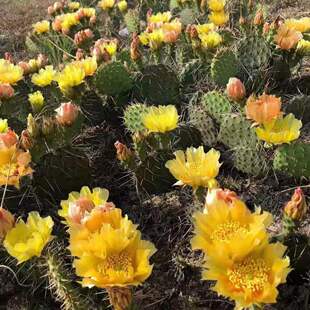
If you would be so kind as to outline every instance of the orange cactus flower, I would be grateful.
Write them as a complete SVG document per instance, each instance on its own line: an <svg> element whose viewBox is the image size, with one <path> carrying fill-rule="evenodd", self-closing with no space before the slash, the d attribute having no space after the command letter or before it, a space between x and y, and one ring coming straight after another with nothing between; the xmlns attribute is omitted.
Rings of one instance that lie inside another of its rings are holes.
<svg viewBox="0 0 310 310"><path fill-rule="evenodd" d="M290 29L287 25L283 24L278 28L278 29L274 39L279 48L283 50L289 50L295 47L296 47L297 43L302 39L302 34L294 29Z"/></svg>

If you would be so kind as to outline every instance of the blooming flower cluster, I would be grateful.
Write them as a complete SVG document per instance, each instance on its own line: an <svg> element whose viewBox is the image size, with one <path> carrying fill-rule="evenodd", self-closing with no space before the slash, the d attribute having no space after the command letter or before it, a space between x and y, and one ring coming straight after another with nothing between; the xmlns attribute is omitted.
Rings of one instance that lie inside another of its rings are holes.
<svg viewBox="0 0 310 310"><path fill-rule="evenodd" d="M195 235L191 242L193 250L202 250L205 256L202 279L215 281L214 291L235 301L236 305L235 309L246 309L256 305L260 306L267 303L275 303L278 295L277 285L285 282L287 275L290 271L288 257L283 257L286 247L280 243L270 243L268 234L266 229L272 221L271 214L257 210L253 213L249 210L245 204L234 192L217 188L208 191L204 210L194 212Z"/></svg>

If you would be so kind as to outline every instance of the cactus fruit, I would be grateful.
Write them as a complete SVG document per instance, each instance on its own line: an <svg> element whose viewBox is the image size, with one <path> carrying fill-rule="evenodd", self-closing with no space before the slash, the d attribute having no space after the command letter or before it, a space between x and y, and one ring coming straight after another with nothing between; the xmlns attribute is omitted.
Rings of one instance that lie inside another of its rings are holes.
<svg viewBox="0 0 310 310"><path fill-rule="evenodd" d="M247 120L241 115L237 114L233 114L231 115L227 115L223 120L220 127L219 140L224 144L231 149L238 148L241 146L246 146L252 149L255 149L258 141L254 128L251 128L251 123Z"/></svg>
<svg viewBox="0 0 310 310"><path fill-rule="evenodd" d="M133 104L127 107L124 113L124 122L127 129L132 133L140 132L145 130L145 126L144 128L142 117L143 119L143 115L147 113L149 108L144 104L142 104L136 103L138 104Z"/></svg>
<svg viewBox="0 0 310 310"><path fill-rule="evenodd" d="M151 65L144 68L141 73L142 73L137 82L138 82L137 90L140 98L141 97L141 99L145 99L148 104L158 105L177 104L179 103L179 87L180 87L178 79L175 73L162 64L158 65Z"/></svg>
<svg viewBox="0 0 310 310"><path fill-rule="evenodd" d="M180 13L180 20L182 24L183 25L187 25L194 24L196 19L196 15L194 10L189 8L184 8Z"/></svg>
<svg viewBox="0 0 310 310"><path fill-rule="evenodd" d="M297 96L293 98L290 101L285 110L286 110L287 113L293 113L297 119L299 119L305 124L309 122L310 122L310 96L303 95L301 96Z"/></svg>
<svg viewBox="0 0 310 310"><path fill-rule="evenodd" d="M238 63L239 63L233 51L228 49L223 49L218 51L212 60L211 67L211 74L212 78L217 85L222 86L226 86L226 85L231 77L235 77L238 73L239 68Z"/></svg>
<svg viewBox="0 0 310 310"><path fill-rule="evenodd" d="M192 125L200 131L202 140L205 145L211 146L217 143L217 135L218 134L217 129L212 118L209 116L207 112L202 105L196 104L191 104L188 109L190 121L191 126Z"/></svg>
<svg viewBox="0 0 310 310"><path fill-rule="evenodd" d="M95 86L99 93L110 96L116 95L127 92L133 87L133 81L131 76L122 63L118 62L112 62L110 63L101 65L101 66L97 71L95 78Z"/></svg>
<svg viewBox="0 0 310 310"><path fill-rule="evenodd" d="M231 113L233 109L233 107L227 97L221 93L217 91L211 91L207 93L202 97L201 105L206 112L214 119L220 124L226 116L227 115Z"/></svg>
<svg viewBox="0 0 310 310"><path fill-rule="evenodd" d="M245 146L241 146L243 147L239 147L234 150L233 157L234 167L240 171L247 174L256 176L261 175L267 172L268 164L264 153L258 149Z"/></svg>
<svg viewBox="0 0 310 310"><path fill-rule="evenodd" d="M140 23L139 12L135 10L131 9L130 8L126 14L125 13L124 20L125 24L127 28L130 33L139 33L140 27Z"/></svg>
<svg viewBox="0 0 310 310"><path fill-rule="evenodd" d="M285 173L290 176L299 178L303 177L310 178L310 144L302 143L295 143L281 146L276 150L274 159L273 164L274 169L281 172Z"/></svg>

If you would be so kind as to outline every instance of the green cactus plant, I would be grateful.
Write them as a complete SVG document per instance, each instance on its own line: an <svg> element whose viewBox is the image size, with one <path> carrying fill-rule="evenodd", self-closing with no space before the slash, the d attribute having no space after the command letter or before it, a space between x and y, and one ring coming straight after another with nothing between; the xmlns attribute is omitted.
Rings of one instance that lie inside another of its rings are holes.
<svg viewBox="0 0 310 310"><path fill-rule="evenodd" d="M185 25L194 24L196 19L196 14L194 10L189 8L184 8L180 13L180 20L183 25Z"/></svg>
<svg viewBox="0 0 310 310"><path fill-rule="evenodd" d="M221 93L217 91L210 91L203 96L201 101L201 105L206 112L219 124L223 121L225 117L233 111L233 107L232 105L226 96Z"/></svg>
<svg viewBox="0 0 310 310"><path fill-rule="evenodd" d="M127 129L132 133L140 132L145 130L145 128L143 124L143 115L147 113L149 109L145 104L136 103L131 105L127 107L124 113L124 123Z"/></svg>
<svg viewBox="0 0 310 310"><path fill-rule="evenodd" d="M239 62L234 52L227 48L225 48L218 51L212 60L211 65L211 76L215 83L220 86L226 86L229 80L229 78L237 76L239 69Z"/></svg>
<svg viewBox="0 0 310 310"><path fill-rule="evenodd" d="M104 64L99 67L96 74L94 82L96 88L99 93L103 95L113 96L128 92L133 86L133 81L130 73L129 73L121 62L112 62L110 63Z"/></svg>
<svg viewBox="0 0 310 310"><path fill-rule="evenodd" d="M201 104L197 104L192 103L188 108L190 123L192 125L200 131L202 140L205 145L211 146L216 144L217 140L218 131L215 125L213 120Z"/></svg>
<svg viewBox="0 0 310 310"><path fill-rule="evenodd" d="M139 33L140 29L140 20L139 13L138 11L133 9L129 9L125 15L124 17L124 21L127 28L130 33Z"/></svg>
<svg viewBox="0 0 310 310"><path fill-rule="evenodd" d="M297 143L299 142L293 144L289 144L281 146L276 150L273 162L273 166L275 170L286 174L293 177L299 178L303 177L310 178L310 144L304 143Z"/></svg>
<svg viewBox="0 0 310 310"><path fill-rule="evenodd" d="M288 113L293 113L297 119L299 119L305 124L309 122L310 122L310 96L304 95L300 95L302 96L297 96L292 98L287 106L286 105L285 111Z"/></svg>
<svg viewBox="0 0 310 310"><path fill-rule="evenodd" d="M161 65L151 65L144 68L141 72L141 74L138 78L137 83L137 87L138 97L143 100L143 99L149 104L157 105L178 104L179 102L179 87L180 87L178 79L174 72L164 65L160 64Z"/></svg>

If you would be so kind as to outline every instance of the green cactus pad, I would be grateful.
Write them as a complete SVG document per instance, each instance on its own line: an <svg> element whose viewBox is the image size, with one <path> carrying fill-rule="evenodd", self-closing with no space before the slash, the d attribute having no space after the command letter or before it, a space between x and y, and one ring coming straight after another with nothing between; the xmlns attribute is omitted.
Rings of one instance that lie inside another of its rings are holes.
<svg viewBox="0 0 310 310"><path fill-rule="evenodd" d="M276 150L273 163L273 166L276 171L279 171L293 177L302 178L300 177L310 178L310 144L302 143L295 143L293 144L289 144L281 146Z"/></svg>
<svg viewBox="0 0 310 310"><path fill-rule="evenodd" d="M140 132L145 130L145 128L143 124L143 115L147 113L149 109L145 104L141 104L137 103L138 104L133 104L127 107L124 113L124 122L127 129L132 133Z"/></svg>
<svg viewBox="0 0 310 310"><path fill-rule="evenodd" d="M214 119L219 123L221 123L226 116L232 112L233 108L230 102L226 96L221 93L217 91L212 91L207 93L202 97L202 99L201 104L207 113Z"/></svg>
<svg viewBox="0 0 310 310"><path fill-rule="evenodd" d="M201 145L202 142L201 135L200 131L194 127L187 125L181 125L174 130L169 133L172 143L172 150L174 151L187 148L193 146L193 147L197 147Z"/></svg>
<svg viewBox="0 0 310 310"><path fill-rule="evenodd" d="M310 96L302 95L304 96L297 96L291 99L285 110L286 110L287 113L292 113L294 114L296 118L300 119L303 123L304 124L310 122Z"/></svg>
<svg viewBox="0 0 310 310"><path fill-rule="evenodd" d="M133 87L133 81L131 76L122 63L118 62L112 62L107 64L103 64L97 71L95 78L95 86L99 93L111 96L116 95L127 92Z"/></svg>
<svg viewBox="0 0 310 310"><path fill-rule="evenodd" d="M234 114L226 116L221 124L219 135L219 140L228 147L232 149L237 148L241 146L246 146L254 150L255 150L258 143L258 140L254 128L251 128L251 123L247 120L241 115L237 114Z"/></svg>
<svg viewBox="0 0 310 310"><path fill-rule="evenodd" d="M180 20L182 24L182 25L186 25L193 24L195 23L196 15L194 10L189 8L184 8L180 13Z"/></svg>
<svg viewBox="0 0 310 310"><path fill-rule="evenodd" d="M226 86L226 85L231 77L235 77L238 73L239 68L237 59L234 52L231 50L227 49L223 49L219 51L218 51L216 55L214 57L211 64L211 75L214 82L220 86Z"/></svg>
<svg viewBox="0 0 310 310"><path fill-rule="evenodd" d="M125 24L127 28L130 33L138 33L140 29L140 23L139 12L135 10L131 9L130 8L126 14L125 13L124 20Z"/></svg>
<svg viewBox="0 0 310 310"><path fill-rule="evenodd" d="M148 104L159 105L178 104L179 98L179 87L180 87L178 79L175 73L162 64L158 65L151 65L146 67L142 70L141 74L138 78L137 83L137 87L138 95L141 99L146 101Z"/></svg>
<svg viewBox="0 0 310 310"><path fill-rule="evenodd" d="M215 144L216 144L217 140L218 131L215 125L213 120L208 114L206 110L203 105L199 104L191 104L188 109L190 121L191 126L192 125L200 131L202 140L205 145L211 146Z"/></svg>

